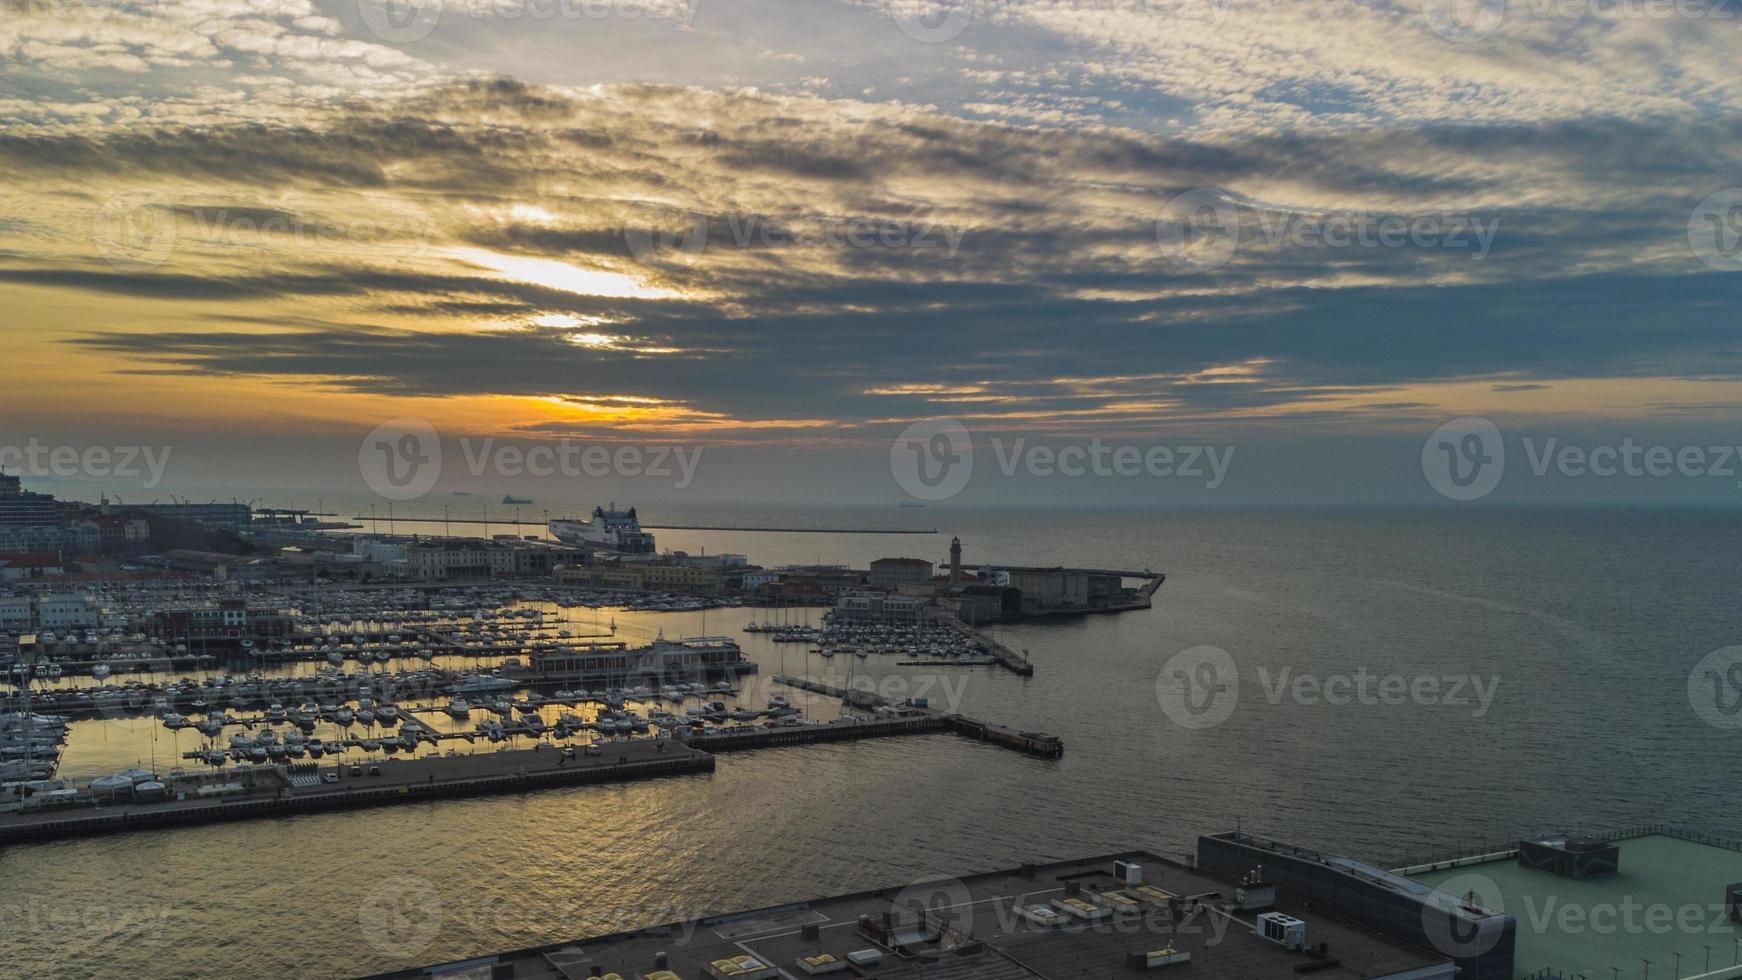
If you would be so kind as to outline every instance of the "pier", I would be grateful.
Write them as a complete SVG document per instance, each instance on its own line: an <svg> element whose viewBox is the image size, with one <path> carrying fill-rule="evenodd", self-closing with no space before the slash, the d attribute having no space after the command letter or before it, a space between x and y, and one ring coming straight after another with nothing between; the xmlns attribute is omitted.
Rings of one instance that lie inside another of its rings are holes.
<svg viewBox="0 0 1742 980"><path fill-rule="evenodd" d="M517 792L562 786L713 772L715 757L669 739L610 744L601 756L589 756L550 748L343 764L336 766L264 766L170 780L170 798L156 803L121 802L0 815L0 846L96 834L177 827L213 822L415 802L436 799ZM324 773L336 774L336 782L323 781Z"/></svg>
<svg viewBox="0 0 1742 980"><path fill-rule="evenodd" d="M774 675L772 680L799 689L841 699L845 705L865 709L898 709L904 714L902 720L930 720L940 723L935 730L948 730L973 740L982 741L1025 754L1045 758L1061 758L1064 752L1063 742L1055 736L1034 732L1022 732L953 713L936 712L928 707L908 705L890 705L887 700L867 690L839 688L806 678Z"/></svg>
<svg viewBox="0 0 1742 980"><path fill-rule="evenodd" d="M987 659L984 663L995 664L1014 674L1023 677L1031 677L1035 674L1033 665L1024 654L1018 654L987 634L951 616L942 616L940 620L961 631L963 635L982 646L986 652Z"/></svg>
<svg viewBox="0 0 1742 980"><path fill-rule="evenodd" d="M939 715L889 719L844 719L830 724L731 732L691 737L687 742L690 746L713 753L829 742L950 732L953 727Z"/></svg>

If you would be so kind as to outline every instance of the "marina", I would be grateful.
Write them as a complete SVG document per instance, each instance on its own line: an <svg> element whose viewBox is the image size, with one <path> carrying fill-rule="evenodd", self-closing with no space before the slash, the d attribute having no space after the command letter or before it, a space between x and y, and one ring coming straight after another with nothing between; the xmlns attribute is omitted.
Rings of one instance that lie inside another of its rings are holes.
<svg viewBox="0 0 1742 980"><path fill-rule="evenodd" d="M558 576L556 582L339 584L319 580L244 589L225 583L115 581L67 600L75 614L62 629L45 628L0 637L12 707L0 720L0 751L8 780L0 800L0 841L399 801L401 797L505 792L560 782L628 780L646 771L629 753L662 753L658 771L711 766L714 753L946 732L1048 760L1063 756L1062 740L933 709L926 698L888 698L854 685L855 670L874 655L900 668L1000 668L1025 679L1035 672L1029 660L943 606L885 592L849 593L813 623L804 597L781 594L741 628L782 650L776 684L822 698L800 707L776 693L757 703L741 685L760 668L731 637L714 634L668 639L662 628L640 643L619 634L618 618L670 613L705 615L741 601L594 587ZM159 776L156 730L149 737L151 759L79 782L56 778L70 736L93 727L140 722L168 732L176 765ZM628 556L650 554L655 543L630 510L596 508L591 522L550 522L565 542ZM796 644L825 664L838 655L848 667L846 687L787 672L785 649ZM393 779L332 789L360 771L379 773L423 777L415 793ZM872 566L871 577L930 570L918 559L892 559ZM529 751L558 761L554 775L503 761ZM974 599L1008 609L1017 590L982 588ZM964 581L959 539L951 542L948 585ZM1039 579L1050 582L1089 581L1081 571L1049 569ZM1118 592L1118 573L1097 573L1107 596ZM472 550L442 544L463 559Z"/></svg>
<svg viewBox="0 0 1742 980"><path fill-rule="evenodd" d="M932 709L920 702L895 703L863 691L851 691L800 678L779 677L777 683L839 699L846 710L832 722L806 722L781 696L772 697L766 712L734 711L734 725L717 727L656 712L651 723L616 708L589 724L567 715L552 729L528 711L517 720L481 722L475 731L437 732L416 718L441 712L468 719L474 709L460 697L440 709L419 705L400 711L398 736L306 740L294 731L281 737L271 727L254 736L231 735L228 750L206 748L186 753L186 760L210 764L203 770L176 769L163 776L139 767L94 780L84 786L28 784L33 790L0 807L0 844L460 796L522 792L555 785L604 782L713 771L715 754L867 739L951 733L1041 758L1059 758L1064 746L1056 737L1019 732ZM443 742L499 742L519 737L535 739L530 750L507 746L485 753L438 752ZM221 725L248 728L287 720L283 711L256 718L223 718ZM320 764L321 755L361 749L365 757ZM571 735L594 734L579 744L565 744ZM438 750L415 758L420 742ZM624 703L618 695L605 695L604 703ZM506 704L495 713L511 716Z"/></svg>
<svg viewBox="0 0 1742 980"><path fill-rule="evenodd" d="M908 623L854 621L828 611L817 626L797 622L799 609L751 611L741 629L769 644L783 668L793 644L822 665L838 654L847 668L846 686L782 671L769 679L793 697L747 685L760 668L734 639L721 635L635 640L619 633L619 616L643 631L663 611L605 605L602 598L533 585L262 591L248 596L185 585L172 589L119 586L98 595L112 626L20 635L10 641L11 708L0 720L10 781L0 801L0 843L533 789L569 783L616 782L656 774L712 772L716 754L906 736L952 734L1047 760L1063 755L1057 737L1010 729L931 706L925 697L886 698L858 668L873 655L891 662L915 654L938 666L1003 666L1020 675L1027 661L974 628L944 616ZM148 728L152 758L80 781L56 778L65 746L114 725ZM706 621L707 605L682 610Z"/></svg>

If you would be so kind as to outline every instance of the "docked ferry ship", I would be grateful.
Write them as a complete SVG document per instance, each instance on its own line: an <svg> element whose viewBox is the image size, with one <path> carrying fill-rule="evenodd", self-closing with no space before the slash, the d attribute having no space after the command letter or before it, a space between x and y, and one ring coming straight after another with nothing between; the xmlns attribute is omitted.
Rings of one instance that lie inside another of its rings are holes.
<svg viewBox="0 0 1742 980"><path fill-rule="evenodd" d="M561 542L595 549L635 554L650 554L656 551L653 534L641 530L635 508L619 511L612 502L610 509L596 507L589 522L570 519L554 519L549 522L550 533Z"/></svg>
<svg viewBox="0 0 1742 980"><path fill-rule="evenodd" d="M526 679L538 683L655 683L673 680L692 680L727 678L756 671L756 665L745 658L739 645L732 638L715 636L668 640L662 637L645 646L632 647L622 643L593 644L535 655L525 669Z"/></svg>

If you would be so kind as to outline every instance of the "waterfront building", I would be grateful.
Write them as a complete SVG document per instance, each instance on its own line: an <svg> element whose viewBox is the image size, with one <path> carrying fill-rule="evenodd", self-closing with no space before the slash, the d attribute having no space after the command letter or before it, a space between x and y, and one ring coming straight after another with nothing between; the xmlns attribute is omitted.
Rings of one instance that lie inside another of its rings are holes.
<svg viewBox="0 0 1742 980"><path fill-rule="evenodd" d="M0 552L0 581L8 582L62 576L65 570L61 558L53 552Z"/></svg>
<svg viewBox="0 0 1742 980"><path fill-rule="evenodd" d="M0 596L0 632L19 633L35 628L35 609L34 600L29 596Z"/></svg>
<svg viewBox="0 0 1742 980"><path fill-rule="evenodd" d="M79 551L94 553L124 553L143 549L150 540L149 522L142 517L125 515L98 514L68 522L67 528L75 537Z"/></svg>
<svg viewBox="0 0 1742 980"><path fill-rule="evenodd" d="M563 566L554 573L558 580L567 584L633 591L667 591L706 595L717 594L723 588L723 570L719 567L664 563L602 562L595 564Z"/></svg>
<svg viewBox="0 0 1742 980"><path fill-rule="evenodd" d="M93 553L97 550L100 540L94 530L87 535L74 529L50 525L0 524L0 551L17 552L56 552L73 551L79 553Z"/></svg>
<svg viewBox="0 0 1742 980"><path fill-rule="evenodd" d="M845 594L838 599L834 608L836 617L843 620L906 623L916 623L922 621L927 603L922 597L876 592Z"/></svg>
<svg viewBox="0 0 1742 980"><path fill-rule="evenodd" d="M1493 971L1464 971L1465 959L1422 938L1420 925L1377 929L1358 916L1357 891L1298 894L1244 862L1210 868L1135 851L875 889L683 923L638 923L631 930L390 974L395 977L631 977L649 980L760 980L837 973L844 978L995 980L1074 980L1154 974L1171 977L1240 980L1290 980L1307 974L1324 980L1450 980L1456 976L1494 977ZM1397 901L1422 916L1429 888ZM1509 947L1483 960L1481 966L1510 968Z"/></svg>
<svg viewBox="0 0 1742 980"><path fill-rule="evenodd" d="M20 476L0 473L0 525L41 526L53 526L58 524L60 517L57 503L54 496L23 490Z"/></svg>
<svg viewBox="0 0 1742 980"><path fill-rule="evenodd" d="M768 569L757 569L744 572L741 579L741 587L746 591L755 591L767 585L775 585L781 582L784 573L780 570Z"/></svg>
<svg viewBox="0 0 1742 980"><path fill-rule="evenodd" d="M434 540L418 542L407 547L406 556L409 573L413 578L427 580L476 579L491 578L497 571L512 572L512 559L508 560L508 569L502 569L502 558L483 542L464 540Z"/></svg>
<svg viewBox="0 0 1742 980"><path fill-rule="evenodd" d="M945 593L941 598L942 604L964 622L971 623L993 622L1020 618L1022 611L1022 594L1014 588L973 584Z"/></svg>
<svg viewBox="0 0 1742 980"><path fill-rule="evenodd" d="M438 539L414 541L404 546L405 568L412 578L426 580L458 580L523 577L543 577L551 575L558 566L577 557L577 551L506 536L486 542L468 539Z"/></svg>
<svg viewBox="0 0 1742 980"><path fill-rule="evenodd" d="M753 672L756 666L745 658L739 645L732 638L715 636L668 640L660 638L645 646L633 647L620 643L585 645L533 656L527 669L537 679L550 682L624 683L636 679L652 682L680 679L698 680Z"/></svg>
<svg viewBox="0 0 1742 980"><path fill-rule="evenodd" d="M933 563L922 559L901 557L877 559L871 562L869 568L869 583L872 587L894 591L905 585L928 582L933 574Z"/></svg>
<svg viewBox="0 0 1742 980"><path fill-rule="evenodd" d="M410 574L409 553L406 544L383 538L359 537L352 540L353 555L367 566L375 566L383 577L402 578Z"/></svg>
<svg viewBox="0 0 1742 980"><path fill-rule="evenodd" d="M82 593L58 593L39 596L36 600L36 626L42 630L57 631L73 628L92 628L99 624L99 609L93 604L88 596Z"/></svg>
<svg viewBox="0 0 1742 980"><path fill-rule="evenodd" d="M287 610L251 608L243 597L227 597L216 601L157 611L150 618L149 633L170 643L194 645L239 645L245 640L259 642L289 637L295 625L294 615Z"/></svg>

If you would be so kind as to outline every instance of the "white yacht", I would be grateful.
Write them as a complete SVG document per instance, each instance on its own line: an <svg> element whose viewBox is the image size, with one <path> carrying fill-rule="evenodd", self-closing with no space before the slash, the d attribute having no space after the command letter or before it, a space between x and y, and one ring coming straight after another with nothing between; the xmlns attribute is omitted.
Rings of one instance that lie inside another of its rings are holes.
<svg viewBox="0 0 1742 980"><path fill-rule="evenodd" d="M500 677L481 674L467 675L455 688L456 693L478 693L508 690L517 686L516 682Z"/></svg>

